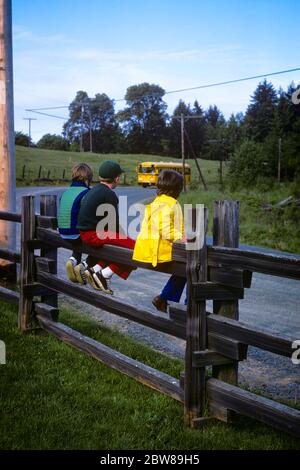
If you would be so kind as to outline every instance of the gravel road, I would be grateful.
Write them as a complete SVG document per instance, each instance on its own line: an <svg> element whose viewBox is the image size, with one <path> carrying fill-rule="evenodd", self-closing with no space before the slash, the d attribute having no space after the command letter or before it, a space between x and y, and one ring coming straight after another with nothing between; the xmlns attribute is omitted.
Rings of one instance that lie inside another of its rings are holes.
<svg viewBox="0 0 300 470"><path fill-rule="evenodd" d="M281 278L254 273L251 289L245 290L245 298L240 303L240 319L245 322L267 332L272 332L287 336L292 340L300 340L300 286L299 281ZM294 365L290 359L282 357L250 347L247 361L240 363L240 382L253 389L262 390L271 395L300 402L300 365ZM145 327L74 300L61 296L61 302L71 305L77 310L90 316L103 324L111 326L137 339L151 345L156 349L175 357L184 358L184 345L183 341ZM151 300L153 296L159 293L168 276L164 274L139 269L133 272L126 282L116 278L112 279L116 297L134 305L138 305L148 310L153 311ZM128 195L128 205L150 199L156 194L152 188L119 187L116 191L118 195ZM60 195L65 188L61 187L30 187L17 189L17 205L19 210L21 196L28 194L56 194ZM59 249L58 275L65 277L64 265L69 254L67 250ZM212 309L210 302L208 302L208 310ZM274 250L263 250L267 252L274 252Z"/></svg>

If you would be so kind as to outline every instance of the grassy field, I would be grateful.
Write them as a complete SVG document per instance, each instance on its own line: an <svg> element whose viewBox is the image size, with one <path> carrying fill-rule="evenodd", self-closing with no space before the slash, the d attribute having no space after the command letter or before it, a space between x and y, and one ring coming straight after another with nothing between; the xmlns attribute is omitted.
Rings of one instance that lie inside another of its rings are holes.
<svg viewBox="0 0 300 470"><path fill-rule="evenodd" d="M209 234L212 234L213 214L213 209L214 201L223 199L240 201L240 239L241 243L258 246L267 247L294 253L300 253L300 208L289 206L282 209L278 208L271 211L264 211L261 207L262 202L273 205L293 194L291 184L285 184L275 185L272 190L268 190L264 191L255 187L252 189L241 189L234 191L230 190L228 186L221 190L217 184L213 184L207 192L200 188L188 191L186 194L181 195L180 200L182 204L187 203L203 203L209 210Z"/></svg>
<svg viewBox="0 0 300 470"><path fill-rule="evenodd" d="M50 178L54 179L62 179L64 169L66 179L70 178L71 169L73 165L82 161L90 165L94 172L94 179L97 180L99 166L101 162L108 159L117 161L126 171L126 184L137 184L136 172L135 171L138 162L151 160L156 161L171 161L175 159L153 155L133 154L102 154L55 151L17 146L16 149L16 175L19 180L18 184L23 185L33 184L33 180L37 178L40 166L42 166L41 176L46 178L50 170ZM218 162L200 160L203 171L209 182L215 181L217 174ZM25 180L20 182L25 164ZM192 174L196 175L194 168L194 162L191 162L192 170Z"/></svg>
<svg viewBox="0 0 300 470"><path fill-rule="evenodd" d="M1 366L0 398L1 402L0 417L0 449L58 449L137 450L268 449L299 449L299 440L293 438L252 420L240 417L233 426L217 422L202 430L193 430L183 427L183 407L178 403L103 365L42 332L23 334L16 328L17 308L1 301L0 328L1 334L0 339L5 341L7 350L7 364ZM183 368L181 361L171 359L115 332L104 328L88 318L71 311L61 310L61 320L84 333L134 358L177 377Z"/></svg>
<svg viewBox="0 0 300 470"><path fill-rule="evenodd" d="M192 171L192 183L187 193L180 197L182 203L203 203L209 208L210 234L213 217L213 201L221 199L229 199L241 201L240 220L240 238L242 243L273 248L300 254L300 208L287 207L283 209L276 209L269 212L263 211L260 204L267 203L274 204L293 194L295 190L295 184L282 183L273 185L272 189L261 186L248 189L231 190L227 180L228 166L224 165L224 184L221 189L219 178L219 162L198 159L208 188L205 192L202 185L198 180L198 175L194 161L190 160ZM16 147L17 161L17 178L22 175L23 166L26 166L25 176L27 175L24 181L19 181L18 185L38 184L33 181L38 175L40 164L42 168L42 176L47 176L49 169L51 178L61 178L65 168L66 179L70 177L70 172L73 165L83 160L93 168L96 180L101 161L108 159L116 160L127 170L125 184L137 184L135 169L138 161L157 160L169 161L172 159L160 156L111 154L101 155L97 154L53 151L40 149L31 149L24 147ZM300 198L300 187L298 193Z"/></svg>

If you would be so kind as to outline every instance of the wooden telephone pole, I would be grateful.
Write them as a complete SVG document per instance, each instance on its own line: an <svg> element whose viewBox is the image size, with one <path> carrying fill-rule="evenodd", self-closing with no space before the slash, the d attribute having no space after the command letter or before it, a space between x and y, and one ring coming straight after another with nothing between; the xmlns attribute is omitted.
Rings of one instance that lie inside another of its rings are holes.
<svg viewBox="0 0 300 470"><path fill-rule="evenodd" d="M184 134L184 118L185 120L184 114L181 113L180 119L181 121L181 146L182 162L182 166L183 184L183 192L186 192L185 172L185 153Z"/></svg>
<svg viewBox="0 0 300 470"><path fill-rule="evenodd" d="M15 167L15 153L14 130L13 91L13 71L12 48L12 9L11 0L0 0L0 210L16 212ZM4 221L0 221L0 246L8 248L15 248L15 224ZM5 263L0 260L0 264Z"/></svg>
<svg viewBox="0 0 300 470"><path fill-rule="evenodd" d="M182 166L182 173L184 177L183 190L183 192L186 192L185 173L185 141L184 136L186 135L188 141L191 147L192 147L189 137L185 128L185 121L189 120L190 119L198 119L203 117L201 116L188 116L190 115L185 116L182 112L180 115L180 117L175 115L175 119L180 119L181 125L181 144ZM193 150L192 151L193 157L195 161L199 176L202 181L205 190L207 190L207 187L196 156Z"/></svg>

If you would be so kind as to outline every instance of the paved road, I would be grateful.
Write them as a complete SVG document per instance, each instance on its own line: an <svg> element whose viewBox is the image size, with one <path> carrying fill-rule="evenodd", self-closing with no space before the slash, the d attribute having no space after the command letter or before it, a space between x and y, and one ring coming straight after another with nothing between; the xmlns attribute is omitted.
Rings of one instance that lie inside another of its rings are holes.
<svg viewBox="0 0 300 470"><path fill-rule="evenodd" d="M254 273L251 289L245 291L245 299L240 302L240 319L261 329L287 336L293 340L300 339L300 285L298 281ZM241 381L254 388L260 388L272 394L294 399L297 394L300 400L300 371L300 365L293 365L290 359L281 357L249 347L248 361L240 365L240 375ZM158 333L150 329L79 302L64 298L64 302L70 303L75 308L106 324L113 325L130 335L151 344L157 349L178 357L183 357L184 351L184 343L167 335ZM126 282L114 278L113 282L116 296L134 305L140 305L152 311L151 298L160 292L161 288L167 279L167 275L139 269L133 272ZM153 189L149 188L119 187L116 191L118 195L128 195L128 205L140 201L150 200L155 194ZM61 194L64 189L63 187L17 188L17 203L19 208L21 196L27 194ZM60 248L58 272L60 276L65 277L64 266L69 252ZM276 252L266 248L265 252Z"/></svg>

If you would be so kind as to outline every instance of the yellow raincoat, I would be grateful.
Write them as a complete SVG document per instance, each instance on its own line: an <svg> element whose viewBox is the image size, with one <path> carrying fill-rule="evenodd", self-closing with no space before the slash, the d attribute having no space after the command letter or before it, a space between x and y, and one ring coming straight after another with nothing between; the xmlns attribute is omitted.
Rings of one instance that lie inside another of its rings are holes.
<svg viewBox="0 0 300 470"><path fill-rule="evenodd" d="M172 243L182 239L184 235L184 229L182 212L181 207L175 198L164 194L157 196L153 202L145 207L145 213L140 232L136 241L133 255L133 259L141 262L150 263L155 267L159 263L168 262L172 260Z"/></svg>

